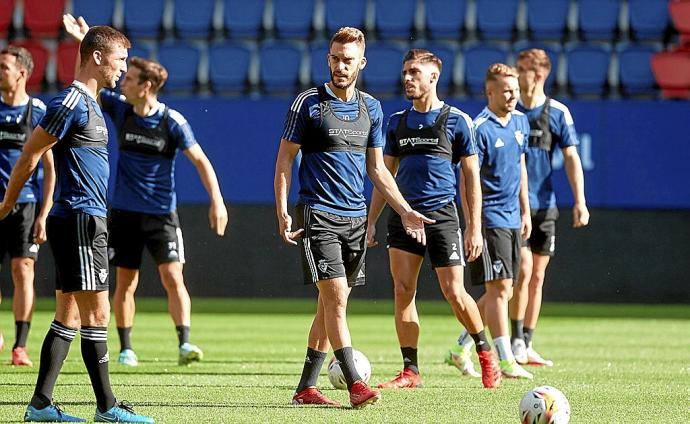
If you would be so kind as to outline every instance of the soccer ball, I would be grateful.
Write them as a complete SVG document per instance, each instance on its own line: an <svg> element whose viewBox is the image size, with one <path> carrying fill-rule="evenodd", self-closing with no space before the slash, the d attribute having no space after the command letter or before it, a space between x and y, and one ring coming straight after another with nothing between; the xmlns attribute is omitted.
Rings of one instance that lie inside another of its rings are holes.
<svg viewBox="0 0 690 424"><path fill-rule="evenodd" d="M347 385L342 371L340 366L340 362L334 357L330 361L328 368L328 377L332 385L337 389L347 389ZM362 380L366 383L370 380L371 374L371 365L368 359L362 352L353 349L352 353L355 367Z"/></svg>
<svg viewBox="0 0 690 424"><path fill-rule="evenodd" d="M523 397L520 403L520 415L522 424L567 424L570 419L570 406L568 401L564 394L556 388L549 386L539 386L528 391Z"/></svg>

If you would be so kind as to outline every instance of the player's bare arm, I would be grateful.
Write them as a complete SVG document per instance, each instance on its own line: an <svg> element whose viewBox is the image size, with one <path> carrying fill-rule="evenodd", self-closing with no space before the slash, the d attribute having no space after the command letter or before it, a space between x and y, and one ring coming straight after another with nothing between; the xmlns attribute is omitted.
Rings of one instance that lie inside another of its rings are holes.
<svg viewBox="0 0 690 424"><path fill-rule="evenodd" d="M379 191L374 187L372 191L372 196L368 216L367 241L367 246L372 247L379 245L375 238L376 232L376 224L386 203L385 199ZM397 173L399 163L399 159L393 156L384 155L384 164L394 178Z"/></svg>
<svg viewBox="0 0 690 424"><path fill-rule="evenodd" d="M584 176L581 161L579 155L575 146L569 146L562 149L565 165L565 169L574 198L573 215L573 228L580 228L588 225L590 216L586 203L584 189Z"/></svg>
<svg viewBox="0 0 690 424"><path fill-rule="evenodd" d="M228 216L227 211L219 186L216 174L208 158L199 145L195 144L184 151L185 156L190 160L195 167L206 190L210 198L210 204L208 216L211 229L215 231L218 236L223 236L228 222Z"/></svg>
<svg viewBox="0 0 690 424"><path fill-rule="evenodd" d="M297 144L284 139L281 139L278 155L276 161L276 165L274 181L274 186L276 206L276 210L280 237L287 243L293 245L297 244L296 240L302 236L304 229L298 229L292 232L292 219L288 211L288 194L292 176L292 168L295 158L301 147Z"/></svg>
<svg viewBox="0 0 690 424"><path fill-rule="evenodd" d="M42 157L43 173L43 187L41 207L38 213L34 224L33 237L34 243L41 244L47 241L46 228L46 221L53 204L53 195L55 186L56 176L54 165L54 158L51 150L47 150Z"/></svg>
<svg viewBox="0 0 690 424"><path fill-rule="evenodd" d="M523 153L520 160L521 176L519 198L521 213L521 233L523 240L529 239L532 227L528 191L528 177L526 167L525 156Z"/></svg>
<svg viewBox="0 0 690 424"><path fill-rule="evenodd" d="M461 158L461 169L462 177L460 182L463 207L463 211L467 220L464 238L465 250L467 253L467 260L471 262L478 258L482 251L483 243L483 239L481 231L481 209L482 199L479 172L479 164L477 155L466 156Z"/></svg>

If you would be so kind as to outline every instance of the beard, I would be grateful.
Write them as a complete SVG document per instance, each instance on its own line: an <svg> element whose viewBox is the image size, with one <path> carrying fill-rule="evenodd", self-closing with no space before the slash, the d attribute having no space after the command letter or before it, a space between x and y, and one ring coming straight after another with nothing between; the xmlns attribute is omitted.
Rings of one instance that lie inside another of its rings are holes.
<svg viewBox="0 0 690 424"><path fill-rule="evenodd" d="M356 70L350 78L344 83L340 83L336 82L333 70L329 70L331 79L331 83L337 88L340 89L347 89L357 81L359 70Z"/></svg>

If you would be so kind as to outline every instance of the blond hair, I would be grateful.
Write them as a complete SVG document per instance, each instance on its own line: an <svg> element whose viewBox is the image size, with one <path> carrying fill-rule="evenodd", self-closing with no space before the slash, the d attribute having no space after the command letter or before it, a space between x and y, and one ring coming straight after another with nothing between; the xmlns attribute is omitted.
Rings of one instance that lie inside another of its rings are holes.
<svg viewBox="0 0 690 424"><path fill-rule="evenodd" d="M438 68L440 73L442 69L442 63L441 59L434 54L428 50L424 49L410 49L405 55L403 60L403 64L408 61L417 61L421 63L432 63Z"/></svg>
<svg viewBox="0 0 690 424"><path fill-rule="evenodd" d="M518 73L516 69L512 67L502 63L497 63L490 65L487 71L485 79L486 82L495 81L500 77L518 77Z"/></svg>
<svg viewBox="0 0 690 424"><path fill-rule="evenodd" d="M365 39L364 35L362 31L356 28L350 27L342 27L333 35L331 39L329 44L329 48L335 43L345 44L350 43L355 43L362 48L363 52L365 48Z"/></svg>
<svg viewBox="0 0 690 424"><path fill-rule="evenodd" d="M532 70L536 72L542 71L542 73L548 75L552 69L552 65L549 57L545 51L541 49L534 48L521 51L518 56L517 61L526 61L528 69Z"/></svg>

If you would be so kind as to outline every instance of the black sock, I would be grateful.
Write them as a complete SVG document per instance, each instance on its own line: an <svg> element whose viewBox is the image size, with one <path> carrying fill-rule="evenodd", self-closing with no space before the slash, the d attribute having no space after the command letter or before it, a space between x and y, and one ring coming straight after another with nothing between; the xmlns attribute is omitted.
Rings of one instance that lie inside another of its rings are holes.
<svg viewBox="0 0 690 424"><path fill-rule="evenodd" d="M315 386L323 363L328 353L314 350L308 347L301 377L296 390L298 393L308 387Z"/></svg>
<svg viewBox="0 0 690 424"><path fill-rule="evenodd" d="M117 330L119 337L121 347L120 352L127 349L132 350L132 347L130 338L132 327L117 327Z"/></svg>
<svg viewBox="0 0 690 424"><path fill-rule="evenodd" d="M511 342L517 339L524 339L524 326L523 324L524 320L512 320L511 318Z"/></svg>
<svg viewBox="0 0 690 424"><path fill-rule="evenodd" d="M33 408L42 409L51 404L52 395L57 378L66 357L69 351L70 345L76 334L77 330L66 327L59 322L55 320L51 324L50 328L44 339L41 350L39 370L34 394L30 403Z"/></svg>
<svg viewBox="0 0 690 424"><path fill-rule="evenodd" d="M530 328L524 327L524 337L525 343L527 347L530 347L532 342L534 331L534 329Z"/></svg>
<svg viewBox="0 0 690 424"><path fill-rule="evenodd" d="M189 343L189 340L190 326L189 326L179 325L181 326L176 326L176 330L178 338L179 344L179 346L181 346L185 343Z"/></svg>
<svg viewBox="0 0 690 424"><path fill-rule="evenodd" d="M107 327L92 327L82 326L80 330L81 336L81 347L83 360L88 372L97 402L98 409L102 412L107 411L115 405L116 401L110 386L108 365L109 359L107 341Z"/></svg>
<svg viewBox="0 0 690 424"><path fill-rule="evenodd" d="M482 330L478 333L474 334L470 334L472 338L475 343L475 348L477 353L484 351L490 351L491 347L486 337L484 330Z"/></svg>
<svg viewBox="0 0 690 424"><path fill-rule="evenodd" d="M30 327L30 321L15 321L16 336L15 343L13 346L13 349L20 347L25 347L27 340Z"/></svg>
<svg viewBox="0 0 690 424"><path fill-rule="evenodd" d="M403 367L408 368L415 373L419 374L417 355L418 349L411 347L402 347L400 348L403 358Z"/></svg>
<svg viewBox="0 0 690 424"><path fill-rule="evenodd" d="M356 369L354 362L352 351L352 347L344 347L334 351L334 355L338 360L349 390L354 382L361 379L361 378Z"/></svg>

